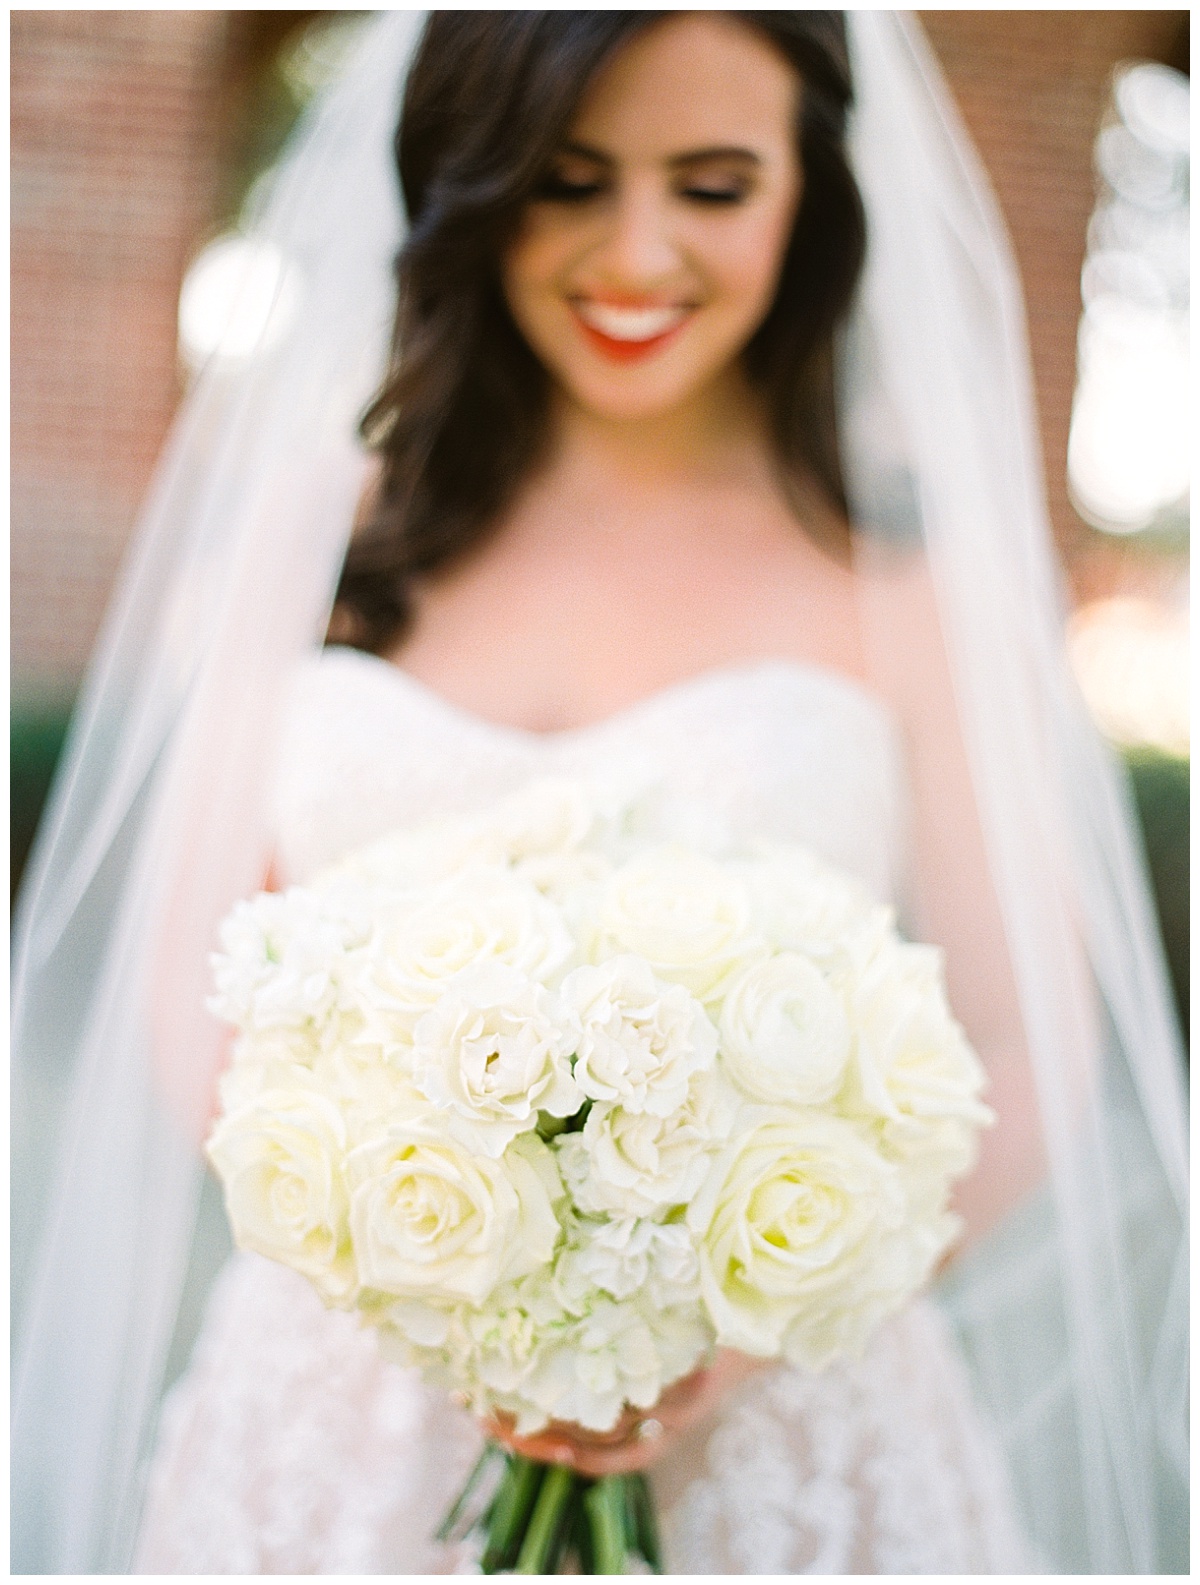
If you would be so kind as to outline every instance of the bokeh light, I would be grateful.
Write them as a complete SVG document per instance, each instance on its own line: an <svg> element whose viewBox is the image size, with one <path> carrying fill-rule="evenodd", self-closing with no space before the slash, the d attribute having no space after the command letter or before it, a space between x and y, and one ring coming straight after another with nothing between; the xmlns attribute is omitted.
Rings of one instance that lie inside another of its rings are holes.
<svg viewBox="0 0 1200 1585"><path fill-rule="evenodd" d="M1068 628L1068 645L1072 665L1095 720L1110 740L1124 748L1149 747L1180 757L1190 754L1189 701L1189 620L1186 605L1171 608L1144 598L1120 597L1094 601L1075 612Z"/></svg>
<svg viewBox="0 0 1200 1585"><path fill-rule="evenodd" d="M207 245L194 260L186 273L179 300L179 342L184 360L193 372L214 360L218 365L239 365L254 354L276 344L292 320L301 294L296 270L273 245L228 233Z"/></svg>
<svg viewBox="0 0 1200 1585"><path fill-rule="evenodd" d="M1087 522L1104 531L1124 534L1186 527L1190 485L1189 347L1189 83L1181 73L1154 63L1120 67L1114 76L1110 115L1096 142L1095 160L1102 191L1091 223L1081 285L1084 309L1079 331L1078 376L1068 454L1068 478L1073 503Z"/></svg>

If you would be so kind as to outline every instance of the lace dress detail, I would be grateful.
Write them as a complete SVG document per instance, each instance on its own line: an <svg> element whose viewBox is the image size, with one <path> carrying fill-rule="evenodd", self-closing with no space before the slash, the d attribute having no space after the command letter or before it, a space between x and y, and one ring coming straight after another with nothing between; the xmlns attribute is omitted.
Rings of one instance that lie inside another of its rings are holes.
<svg viewBox="0 0 1200 1585"><path fill-rule="evenodd" d="M878 895L895 898L902 887L905 819L903 749L895 723L880 701L840 674L783 660L720 669L671 688L596 726L546 736L493 725L452 706L394 667L354 651L328 650L298 676L284 732L276 796L279 856L285 877L295 881L396 825L482 804L536 775L573 774L651 786L683 811L701 802L726 832L802 842L861 876ZM472 1573L471 1551L438 1545L431 1535L478 1452L476 1423L415 1375L383 1360L372 1334L348 1315L326 1311L303 1278L257 1256L235 1255L215 1287L192 1363L167 1398L149 1487L136 1570L165 1573ZM919 1300L877 1331L863 1357L812 1376L780 1365L748 1379L653 1468L669 1573L1017 1573L1029 1568L999 1452L972 1403L964 1369L937 1310Z"/></svg>

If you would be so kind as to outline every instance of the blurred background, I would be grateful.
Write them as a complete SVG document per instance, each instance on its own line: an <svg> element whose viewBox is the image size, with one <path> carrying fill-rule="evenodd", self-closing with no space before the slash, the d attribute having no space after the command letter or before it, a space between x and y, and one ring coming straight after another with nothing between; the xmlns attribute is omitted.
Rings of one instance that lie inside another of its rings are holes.
<svg viewBox="0 0 1200 1585"><path fill-rule="evenodd" d="M19 880L77 688L158 450L192 370L209 357L236 357L240 329L225 311L224 283L238 246L238 218L306 101L332 73L365 13L352 11L18 11L11 13L11 462L12 890ZM1098 724L1129 762L1181 1018L1187 1028L1188 886L1188 350L1189 36L1186 10L920 12L1005 211L1025 284L1052 519L1068 581L1071 659ZM260 260L264 303L278 287L271 259Z"/></svg>

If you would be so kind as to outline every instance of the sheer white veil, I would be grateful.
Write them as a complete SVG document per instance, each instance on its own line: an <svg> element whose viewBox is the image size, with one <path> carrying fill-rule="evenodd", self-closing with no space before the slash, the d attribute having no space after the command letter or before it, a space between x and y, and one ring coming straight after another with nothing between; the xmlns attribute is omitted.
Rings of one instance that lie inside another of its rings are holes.
<svg viewBox="0 0 1200 1585"><path fill-rule="evenodd" d="M168 1358L175 1344L203 1174L200 1152L221 1034L201 1009L217 920L261 881L271 840L266 793L282 689L300 657L320 642L367 465L354 428L383 371L392 314L392 261L403 226L390 146L419 13L392 10L370 21L343 75L308 115L252 228L288 267L274 331L236 372L214 363L197 378L167 447L80 702L18 911L14 989L14 1227L13 1568L26 1573L127 1571ZM852 152L869 219L868 269L844 345L840 439L855 516L869 640L880 678L922 665L924 643L948 666L991 877L1020 1004L1032 1112L1050 1179L960 1264L945 1289L983 1403L1002 1433L1030 1534L1048 1571L1117 1573L1186 1570L1186 1165L1183 1068L1124 782L1088 723L1064 665L1061 596L1048 535L1018 279L992 197L918 27L894 13L848 13L855 85ZM937 629L914 640L904 594L914 562L927 572Z"/></svg>

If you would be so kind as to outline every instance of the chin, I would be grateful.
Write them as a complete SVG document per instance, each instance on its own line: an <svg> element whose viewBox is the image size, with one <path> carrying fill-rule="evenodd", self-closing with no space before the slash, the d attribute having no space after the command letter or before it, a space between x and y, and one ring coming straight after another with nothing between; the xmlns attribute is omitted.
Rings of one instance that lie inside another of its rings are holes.
<svg viewBox="0 0 1200 1585"><path fill-rule="evenodd" d="M684 375L679 370L644 368L616 370L561 370L558 375L559 384L574 404L592 416L614 422L648 420L665 416L684 407L711 386L720 373L723 363L712 369L690 370Z"/></svg>

